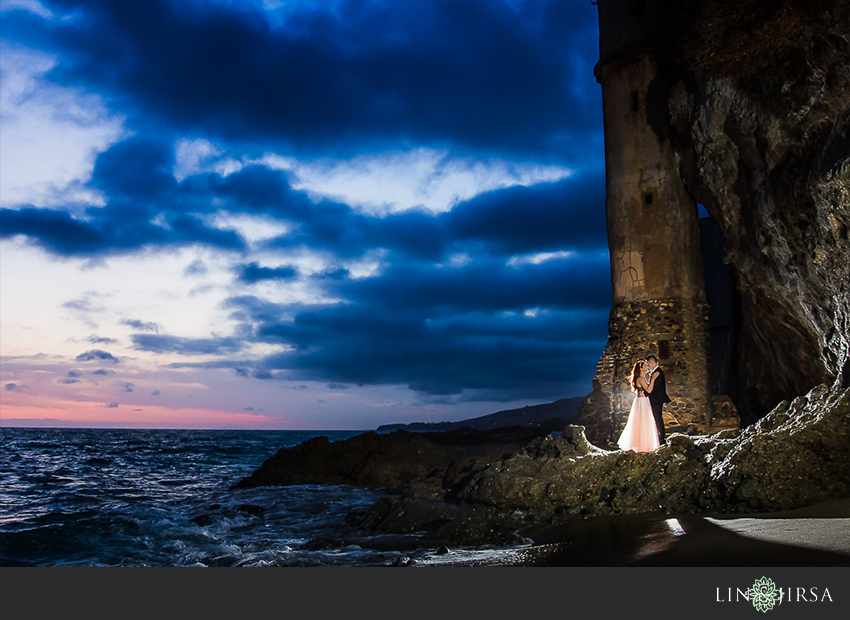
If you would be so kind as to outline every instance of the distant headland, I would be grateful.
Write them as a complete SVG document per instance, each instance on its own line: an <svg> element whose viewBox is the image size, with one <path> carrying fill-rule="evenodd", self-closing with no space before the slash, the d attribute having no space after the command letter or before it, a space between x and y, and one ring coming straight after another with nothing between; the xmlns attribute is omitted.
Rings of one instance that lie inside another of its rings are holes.
<svg viewBox="0 0 850 620"><path fill-rule="evenodd" d="M475 430L487 430L505 427L519 426L524 427L538 427L543 430L560 431L567 425L576 422L578 409L584 400L584 396L560 399L554 402L501 411L479 417L453 422L422 422L387 424L378 427L375 432L390 432L400 430L415 432L432 432L456 430L467 428Z"/></svg>

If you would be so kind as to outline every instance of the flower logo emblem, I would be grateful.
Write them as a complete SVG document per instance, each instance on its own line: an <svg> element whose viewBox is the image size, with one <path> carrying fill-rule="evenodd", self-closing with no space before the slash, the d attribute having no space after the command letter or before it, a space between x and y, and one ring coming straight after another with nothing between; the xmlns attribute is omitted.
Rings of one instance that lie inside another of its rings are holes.
<svg viewBox="0 0 850 620"><path fill-rule="evenodd" d="M782 590L777 588L772 579L762 577L761 579L757 579L753 585L748 591L748 596L753 605L758 611L765 612L772 609L777 604L781 602L784 594Z"/></svg>

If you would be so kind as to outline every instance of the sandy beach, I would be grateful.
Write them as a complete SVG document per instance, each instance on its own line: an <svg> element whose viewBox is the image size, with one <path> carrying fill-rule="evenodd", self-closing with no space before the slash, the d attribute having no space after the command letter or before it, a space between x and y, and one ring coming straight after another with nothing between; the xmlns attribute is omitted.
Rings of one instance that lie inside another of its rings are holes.
<svg viewBox="0 0 850 620"><path fill-rule="evenodd" d="M843 499L783 512L728 515L710 514L665 515L645 514L590 518L565 525L544 527L522 533L535 542L532 546L495 554L453 552L442 557L441 565L575 567L579 566L730 567L765 566L804 567L850 566L850 499Z"/></svg>

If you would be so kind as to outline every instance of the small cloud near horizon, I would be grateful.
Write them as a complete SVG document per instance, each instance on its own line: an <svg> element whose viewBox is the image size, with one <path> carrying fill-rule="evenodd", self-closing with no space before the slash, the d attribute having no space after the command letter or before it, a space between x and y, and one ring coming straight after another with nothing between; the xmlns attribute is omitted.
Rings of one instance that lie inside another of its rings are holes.
<svg viewBox="0 0 850 620"><path fill-rule="evenodd" d="M85 352L75 357L76 361L94 361L98 360L107 361L113 363L119 363L119 359L108 352L102 350L94 349Z"/></svg>

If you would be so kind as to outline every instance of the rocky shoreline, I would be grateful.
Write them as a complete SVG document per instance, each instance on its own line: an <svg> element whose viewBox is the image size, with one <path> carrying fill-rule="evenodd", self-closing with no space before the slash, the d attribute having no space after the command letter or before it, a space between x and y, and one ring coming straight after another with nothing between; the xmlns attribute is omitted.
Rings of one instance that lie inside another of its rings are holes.
<svg viewBox="0 0 850 620"><path fill-rule="evenodd" d="M784 400L762 419L743 430L726 430L713 435L674 433L658 451L643 454L598 448L587 441L582 426L569 426L557 435L534 428L513 427L484 431L468 429L438 433L368 433L334 443L322 437L280 451L234 487L306 484L344 484L384 489L386 493L368 510L348 515L349 531L340 533L340 540L314 540L307 544L331 546L369 538L370 544L400 549L529 544L542 529L596 517L647 513L668 514L735 514L785 511L850 496L850 388L820 386L790 402Z"/></svg>

